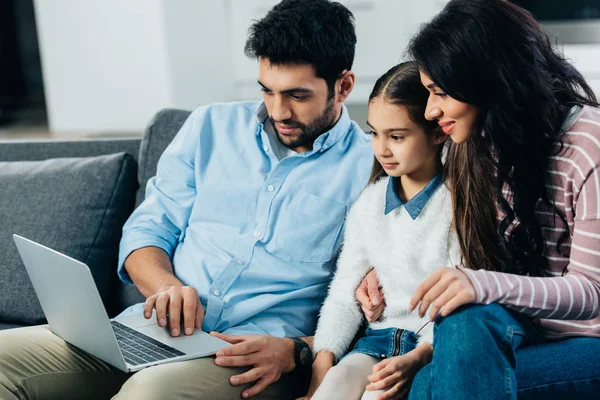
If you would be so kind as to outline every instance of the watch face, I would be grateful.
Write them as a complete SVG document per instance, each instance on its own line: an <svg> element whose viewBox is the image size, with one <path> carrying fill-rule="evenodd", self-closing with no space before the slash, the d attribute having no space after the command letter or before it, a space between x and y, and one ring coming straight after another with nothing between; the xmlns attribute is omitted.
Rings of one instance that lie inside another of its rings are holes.
<svg viewBox="0 0 600 400"><path fill-rule="evenodd" d="M304 365L308 365L312 363L312 355L311 350L307 347L305 347L301 350L300 355L300 362Z"/></svg>

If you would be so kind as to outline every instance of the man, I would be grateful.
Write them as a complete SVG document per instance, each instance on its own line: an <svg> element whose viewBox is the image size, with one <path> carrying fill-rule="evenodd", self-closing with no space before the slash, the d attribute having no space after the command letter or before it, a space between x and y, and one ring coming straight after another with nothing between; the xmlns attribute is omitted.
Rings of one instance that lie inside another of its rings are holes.
<svg viewBox="0 0 600 400"><path fill-rule="evenodd" d="M27 364L14 368L30 347L9 334L0 334L1 343L9 338L23 350L0 350L0 395L43 398L39 374L53 372L57 363L70 365L60 389L53 385L53 396L88 398L95 395L109 396L116 393L118 399L192 398L197 399L227 399L253 397L268 399L294 398L307 392L311 364L298 356L302 350L306 353L327 288L341 242L345 214L367 182L372 159L368 140L350 119L343 103L353 88L355 76L351 71L356 40L352 14L342 5L325 0L284 0L251 28L245 52L259 61L259 83L265 102L217 104L195 109L160 159L156 176L148 182L145 201L137 208L124 227L119 260L119 277L135 284L148 300L127 310L123 313L143 312L148 319L155 308L158 325L170 327L172 336L193 334L194 328L205 330L233 344L212 357L155 366L129 376L117 372L100 361L66 346L46 331L39 330L19 335L32 337L37 346L46 347L49 342L56 348L42 368Z"/></svg>

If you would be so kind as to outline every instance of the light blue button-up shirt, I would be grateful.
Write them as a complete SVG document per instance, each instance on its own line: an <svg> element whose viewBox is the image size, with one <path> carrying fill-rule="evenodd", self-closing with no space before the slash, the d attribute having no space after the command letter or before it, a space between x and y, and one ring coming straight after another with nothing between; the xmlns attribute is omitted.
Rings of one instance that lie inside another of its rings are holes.
<svg viewBox="0 0 600 400"><path fill-rule="evenodd" d="M132 283L122 264L131 252L142 247L153 246L163 249L172 259L175 274L185 284L197 288L205 313L202 330L224 332L228 334L267 333L277 337L313 335L318 313L326 293L342 238L345 215L368 181L373 158L368 137L349 117L345 106L334 128L315 139L313 150L278 159L273 152L264 125L268 116L263 103L247 102L210 105L194 111L159 160L156 176L148 182L145 201L136 209L124 226L120 248L118 274L123 281ZM137 304L122 314L141 312L143 305Z"/></svg>

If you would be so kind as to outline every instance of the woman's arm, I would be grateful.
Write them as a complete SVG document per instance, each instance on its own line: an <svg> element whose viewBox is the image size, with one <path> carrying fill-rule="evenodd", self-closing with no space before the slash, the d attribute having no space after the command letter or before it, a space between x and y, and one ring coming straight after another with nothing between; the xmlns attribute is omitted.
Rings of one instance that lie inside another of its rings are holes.
<svg viewBox="0 0 600 400"><path fill-rule="evenodd" d="M600 200L594 176L598 171L593 170L582 183L573 205L575 214L571 231L572 236L570 256L566 275L542 278L530 277L480 270L475 271L464 269L476 291L476 302L482 304L497 302L528 316L547 319L586 320L593 319L599 316L600 282Z"/></svg>

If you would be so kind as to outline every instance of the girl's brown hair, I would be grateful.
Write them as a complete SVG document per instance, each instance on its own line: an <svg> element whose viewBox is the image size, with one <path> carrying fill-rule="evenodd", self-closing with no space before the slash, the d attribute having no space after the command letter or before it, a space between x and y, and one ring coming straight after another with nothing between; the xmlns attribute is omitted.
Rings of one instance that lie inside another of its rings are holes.
<svg viewBox="0 0 600 400"><path fill-rule="evenodd" d="M412 121L422 127L426 134L432 134L439 133L439 127L436 121L428 121L424 116L429 93L423 86L420 79L419 69L416 62L409 61L401 63L393 67L377 80L369 97L369 103L376 98L381 97L391 104L401 105L407 108ZM383 177L387 176L387 174L379 162L374 158L369 184L377 181Z"/></svg>

